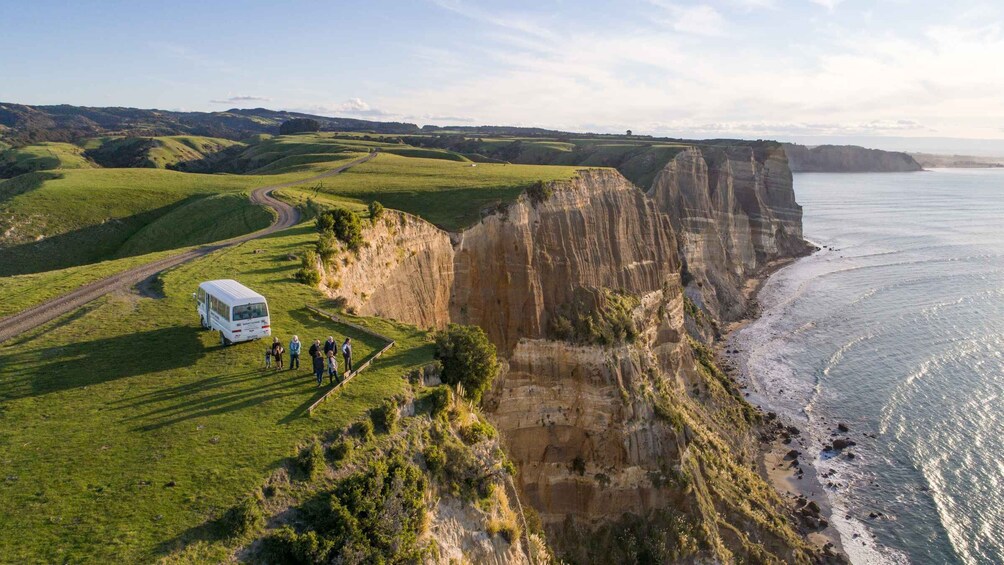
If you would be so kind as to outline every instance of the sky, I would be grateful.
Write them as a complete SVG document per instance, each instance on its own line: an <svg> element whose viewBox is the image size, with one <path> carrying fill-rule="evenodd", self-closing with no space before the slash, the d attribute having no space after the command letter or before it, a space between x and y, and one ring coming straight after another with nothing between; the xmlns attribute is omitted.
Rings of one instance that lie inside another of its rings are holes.
<svg viewBox="0 0 1004 565"><path fill-rule="evenodd" d="M556 0L521 1L435 0L345 2L291 1L52 2L0 0L0 101L39 105L59 103L205 111L258 107L379 120L445 125L525 125L574 131L619 132L665 136L767 138L807 142L837 140L893 149L1004 153L1004 3L975 1L843 0L623 0L615 2Z"/></svg>

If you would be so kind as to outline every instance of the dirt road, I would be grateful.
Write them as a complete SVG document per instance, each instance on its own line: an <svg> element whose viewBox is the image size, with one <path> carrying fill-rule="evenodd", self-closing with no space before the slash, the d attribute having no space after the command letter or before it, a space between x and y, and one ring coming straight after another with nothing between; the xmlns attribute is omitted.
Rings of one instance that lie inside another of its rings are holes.
<svg viewBox="0 0 1004 565"><path fill-rule="evenodd" d="M366 156L316 176L296 181L257 188L250 194L251 202L273 208L277 213L277 220L268 227L253 233L199 247L182 253L128 270L91 283L59 297L0 320L0 343L70 312L110 292L134 285L156 274L213 252L292 227L299 222L300 215L297 209L273 197L272 192L279 189L317 181L338 174L351 167L368 161L379 154L374 152Z"/></svg>

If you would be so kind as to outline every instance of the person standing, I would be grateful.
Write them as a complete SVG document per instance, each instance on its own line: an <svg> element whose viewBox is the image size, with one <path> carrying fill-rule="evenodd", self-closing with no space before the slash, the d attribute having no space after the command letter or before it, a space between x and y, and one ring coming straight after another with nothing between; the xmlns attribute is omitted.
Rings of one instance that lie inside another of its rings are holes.
<svg viewBox="0 0 1004 565"><path fill-rule="evenodd" d="M301 343L296 335L294 335L289 345L290 361L290 370L297 369L299 368L300 364L299 360L301 348Z"/></svg>
<svg viewBox="0 0 1004 565"><path fill-rule="evenodd" d="M266 370L271 368L271 362L272 350L271 346L265 350L264 357L264 365Z"/></svg>
<svg viewBox="0 0 1004 565"><path fill-rule="evenodd" d="M285 350L282 345L276 336L273 343L272 354L275 360L275 370L283 370L283 354Z"/></svg>
<svg viewBox="0 0 1004 565"><path fill-rule="evenodd" d="M325 360L320 354L314 355L312 359L313 368L318 388L322 383L322 379L324 371Z"/></svg>
<svg viewBox="0 0 1004 565"><path fill-rule="evenodd" d="M346 338L342 345L342 353L345 363L345 374L347 377L352 370L352 363L351 359L352 353L352 347L350 342L350 338L346 337Z"/></svg>
<svg viewBox="0 0 1004 565"><path fill-rule="evenodd" d="M332 350L327 353L328 368L329 384L333 384L337 378L337 361L334 350Z"/></svg>
<svg viewBox="0 0 1004 565"><path fill-rule="evenodd" d="M320 343L319 340L315 339L312 344L308 351L308 353L312 359L317 357L321 355Z"/></svg>
<svg viewBox="0 0 1004 565"><path fill-rule="evenodd" d="M337 346L336 342L332 336L328 336L328 337L324 345L324 356L328 357L331 352L337 352Z"/></svg>

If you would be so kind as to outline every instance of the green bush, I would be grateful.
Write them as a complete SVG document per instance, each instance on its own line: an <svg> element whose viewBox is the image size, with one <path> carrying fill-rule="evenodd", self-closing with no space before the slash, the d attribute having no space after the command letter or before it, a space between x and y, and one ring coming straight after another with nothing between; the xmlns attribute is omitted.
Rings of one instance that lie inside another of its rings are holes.
<svg viewBox="0 0 1004 565"><path fill-rule="evenodd" d="M365 443L374 440L374 428L372 422L368 419L364 419L353 424L352 428L352 433Z"/></svg>
<svg viewBox="0 0 1004 565"><path fill-rule="evenodd" d="M488 424L484 422L475 422L467 426L462 427L459 431L459 435L464 442L468 444L475 444L487 439L495 437L496 431Z"/></svg>
<svg viewBox="0 0 1004 565"><path fill-rule="evenodd" d="M331 234L338 240L342 242L351 250L358 250L362 245L362 227L359 217L353 212L341 206L333 209L325 211L319 215L315 223L317 230L322 236L320 246L325 234Z"/></svg>
<svg viewBox="0 0 1004 565"><path fill-rule="evenodd" d="M437 386L429 396L430 409L430 413L433 418L437 418L445 415L452 404L452 390L446 386Z"/></svg>
<svg viewBox="0 0 1004 565"><path fill-rule="evenodd" d="M340 462L348 460L351 456L354 448L353 442L347 438L342 438L334 443L329 449L329 454L333 461Z"/></svg>
<svg viewBox="0 0 1004 565"><path fill-rule="evenodd" d="M265 520L261 497L257 494L245 497L234 507L229 510L224 518L224 525L230 537L239 538L254 533L264 526Z"/></svg>
<svg viewBox="0 0 1004 565"><path fill-rule="evenodd" d="M302 450L298 460L298 464L301 470L308 476L311 481L317 480L323 476L325 469L324 453L320 442L315 439L308 447Z"/></svg>
<svg viewBox="0 0 1004 565"><path fill-rule="evenodd" d="M446 464L446 455L439 446L434 444L426 447L423 451L423 455L427 467L434 476L442 472Z"/></svg>
<svg viewBox="0 0 1004 565"><path fill-rule="evenodd" d="M317 286L320 282L321 277L317 267L317 262L318 256L316 252L312 250L307 250L301 260L301 268L295 274L295 278L302 283L312 286Z"/></svg>
<svg viewBox="0 0 1004 565"><path fill-rule="evenodd" d="M392 400L388 399L378 407L372 410L371 417L375 426L386 433L392 434L396 432L399 413L397 404Z"/></svg>
<svg viewBox="0 0 1004 565"><path fill-rule="evenodd" d="M420 561L422 552L418 542L425 521L425 478L418 468L399 456L372 461L365 470L355 473L339 481L334 488L311 502L304 508L305 518L314 530L303 534L285 532L269 542L269 557L275 562L302 562L303 557L308 557L312 563L408 563Z"/></svg>
<svg viewBox="0 0 1004 565"><path fill-rule="evenodd" d="M261 545L261 555L266 563L274 563L300 565L311 565L324 562L324 557L331 551L332 543L322 539L312 530L298 535L290 526L284 526L263 539Z"/></svg>
<svg viewBox="0 0 1004 565"><path fill-rule="evenodd" d="M483 330L477 326L467 326L456 324L450 324L447 329L436 334L436 357L443 365L442 380L450 385L461 384L467 397L474 402L479 402L483 393L487 390L498 373L499 367L495 346L491 343Z"/></svg>
<svg viewBox="0 0 1004 565"><path fill-rule="evenodd" d="M368 206L369 218L371 222L375 222L383 216L384 210L384 206L380 202L376 201L371 201Z"/></svg>
<svg viewBox="0 0 1004 565"><path fill-rule="evenodd" d="M553 195L553 187L549 184L545 183L542 181L536 181L532 186L527 189L527 194L532 204L536 206L536 205L546 201Z"/></svg>

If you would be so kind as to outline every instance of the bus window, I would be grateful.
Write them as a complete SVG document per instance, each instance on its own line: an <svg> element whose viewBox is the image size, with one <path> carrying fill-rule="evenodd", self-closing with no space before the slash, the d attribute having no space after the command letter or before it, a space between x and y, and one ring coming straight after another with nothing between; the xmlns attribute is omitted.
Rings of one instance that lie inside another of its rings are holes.
<svg viewBox="0 0 1004 565"><path fill-rule="evenodd" d="M266 303L256 303L254 304L239 305L233 307L233 321L246 320L266 317L268 314Z"/></svg>

